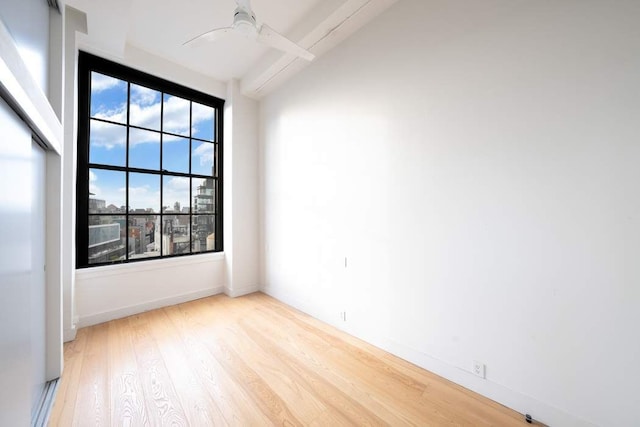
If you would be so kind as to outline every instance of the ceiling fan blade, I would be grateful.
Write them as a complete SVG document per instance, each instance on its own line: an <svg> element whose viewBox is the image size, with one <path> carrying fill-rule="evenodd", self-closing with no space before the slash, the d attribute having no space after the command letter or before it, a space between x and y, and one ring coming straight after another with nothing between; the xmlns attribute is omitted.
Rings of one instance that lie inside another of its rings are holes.
<svg viewBox="0 0 640 427"><path fill-rule="evenodd" d="M258 41L285 52L293 54L302 58L308 61L313 61L315 57L312 53L290 40L280 34L265 24L263 24L258 34Z"/></svg>
<svg viewBox="0 0 640 427"><path fill-rule="evenodd" d="M230 33L234 29L231 27L225 27L208 31L189 40L182 45L185 46L196 46L204 42L210 42L215 41L224 37Z"/></svg>

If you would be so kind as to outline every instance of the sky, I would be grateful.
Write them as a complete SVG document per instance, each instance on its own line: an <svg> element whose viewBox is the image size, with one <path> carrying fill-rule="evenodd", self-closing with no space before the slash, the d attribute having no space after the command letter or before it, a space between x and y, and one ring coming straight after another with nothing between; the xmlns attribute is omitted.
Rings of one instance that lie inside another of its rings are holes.
<svg viewBox="0 0 640 427"><path fill-rule="evenodd" d="M144 129L130 129L129 158L129 167L160 170L160 133L161 113L163 117L163 130L177 135L163 134L162 169L172 172L189 173L189 160L191 156L193 174L211 175L214 156L214 144L208 141L214 141L214 109L194 102L192 108L192 122L188 121L191 101L168 94L162 96L160 92L131 83L130 124ZM93 71L91 83L91 117L107 120L120 124L106 123L90 119L90 162L118 166L126 166L127 83ZM126 195L126 178L123 172L90 169L90 190L94 198L105 200L107 206L112 204L118 207L125 205ZM160 175L131 173L129 179L129 206L133 209L144 209L151 208L156 212L160 212ZM163 204L172 208L177 201L182 206L189 206L189 188L201 185L203 179L194 179L192 184L188 178L163 176ZM191 151L188 138L190 130L194 137L204 141L193 140Z"/></svg>

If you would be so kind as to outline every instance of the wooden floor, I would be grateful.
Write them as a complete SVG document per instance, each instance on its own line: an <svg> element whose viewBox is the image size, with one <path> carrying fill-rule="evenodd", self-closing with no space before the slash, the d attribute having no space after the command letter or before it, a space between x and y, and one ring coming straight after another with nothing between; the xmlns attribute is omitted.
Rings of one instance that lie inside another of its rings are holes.
<svg viewBox="0 0 640 427"><path fill-rule="evenodd" d="M216 296L79 330L75 341L64 345L65 369L50 420L52 426L144 426L219 426L309 425L314 426L367 425L448 425L497 426L526 425L521 415L500 405L343 333L265 295L259 293L236 299Z"/></svg>

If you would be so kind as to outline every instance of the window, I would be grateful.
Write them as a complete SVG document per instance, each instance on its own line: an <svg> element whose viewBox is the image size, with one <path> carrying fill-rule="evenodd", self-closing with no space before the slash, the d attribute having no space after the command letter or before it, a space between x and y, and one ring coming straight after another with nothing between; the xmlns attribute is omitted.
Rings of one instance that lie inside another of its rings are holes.
<svg viewBox="0 0 640 427"><path fill-rule="evenodd" d="M222 251L222 130L224 101L80 51L78 86L78 142L76 254L78 268L211 252Z"/></svg>

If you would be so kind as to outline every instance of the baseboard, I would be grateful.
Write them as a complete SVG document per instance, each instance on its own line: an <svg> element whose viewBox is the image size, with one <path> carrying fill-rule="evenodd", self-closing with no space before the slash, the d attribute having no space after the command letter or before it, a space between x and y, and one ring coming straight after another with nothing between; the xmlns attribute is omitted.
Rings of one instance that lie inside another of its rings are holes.
<svg viewBox="0 0 640 427"><path fill-rule="evenodd" d="M291 293L287 292L284 292L269 286L263 286L259 289L264 293L278 300L303 312L315 318L344 331L343 325L338 324L336 320L329 316L329 313L321 310L314 304L304 299L299 298Z"/></svg>
<svg viewBox="0 0 640 427"><path fill-rule="evenodd" d="M365 335L349 329L348 333L390 353L499 403L522 414L530 414L534 419L551 426L582 427L596 427L596 425L525 394L510 389L500 384L477 377L470 372L400 343L388 337L374 337ZM268 286L264 286L259 290L281 301L322 321L344 330L340 325L333 321L329 313L325 313L311 302L304 300L285 292L280 291Z"/></svg>
<svg viewBox="0 0 640 427"><path fill-rule="evenodd" d="M237 287L232 288L228 286L224 286L224 293L228 296L232 298L240 297L246 295L260 291L260 286L255 285L253 286L247 286L236 288Z"/></svg>
<svg viewBox="0 0 640 427"><path fill-rule="evenodd" d="M65 329L63 331L63 342L69 342L75 340L77 332L77 328L75 325L71 328Z"/></svg>
<svg viewBox="0 0 640 427"><path fill-rule="evenodd" d="M390 353L438 375L514 410L523 414L530 414L536 420L550 426L583 427L596 427L596 425L553 406L489 380L482 379L463 369L440 360L391 339L386 339L384 344L377 346Z"/></svg>
<svg viewBox="0 0 640 427"><path fill-rule="evenodd" d="M152 310L183 303L215 295L223 293L226 289L223 286L211 288L170 297L151 301L104 312L80 317L77 327L80 328L107 322L113 320L130 316Z"/></svg>

